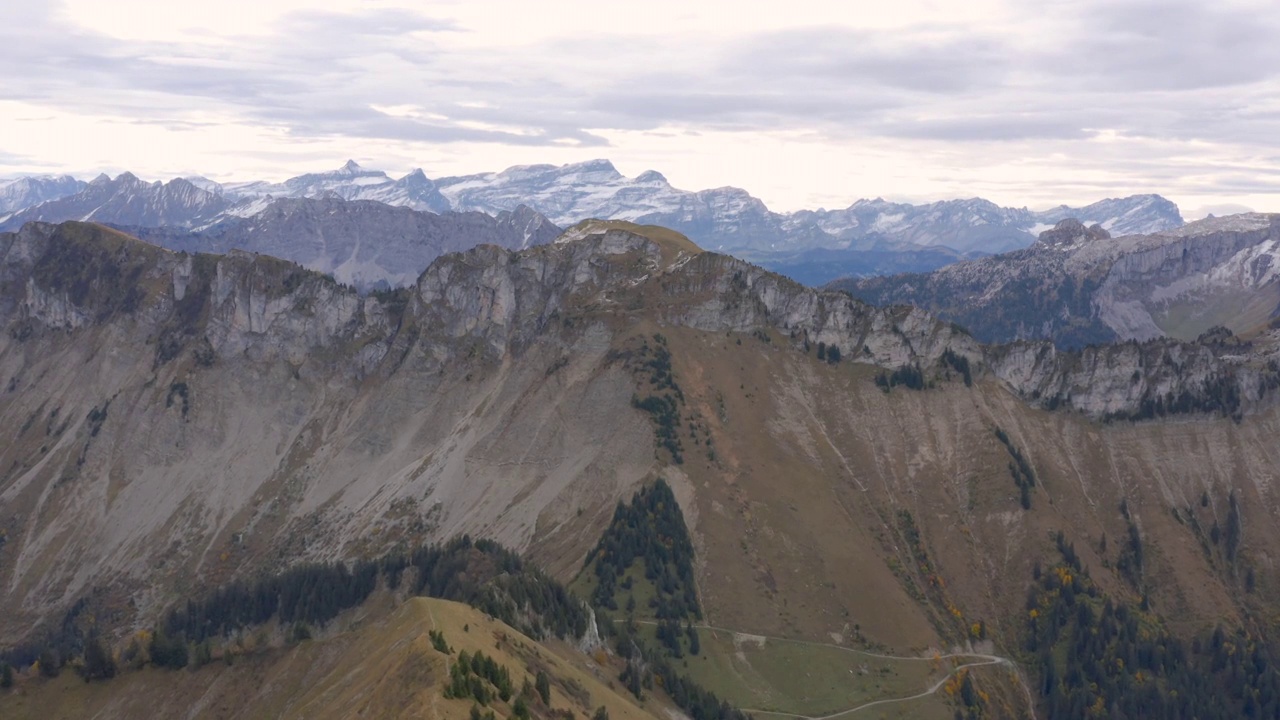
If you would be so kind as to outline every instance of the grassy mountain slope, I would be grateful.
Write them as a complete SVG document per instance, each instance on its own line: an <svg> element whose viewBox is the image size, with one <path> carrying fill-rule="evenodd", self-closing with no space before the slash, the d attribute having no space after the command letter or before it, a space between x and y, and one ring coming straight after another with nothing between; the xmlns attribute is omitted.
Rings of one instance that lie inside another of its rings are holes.
<svg viewBox="0 0 1280 720"><path fill-rule="evenodd" d="M185 591L309 559L354 558L465 532L495 538L529 555L565 582L575 577L621 499L660 476L671 485L694 544L694 574L705 624L741 633L809 641L902 656L927 657L971 644L1016 660L1024 639L1025 598L1037 565L1055 562L1060 530L1107 593L1137 603L1143 596L1179 632L1266 625L1280 608L1271 562L1280 548L1276 485L1280 411L1244 368L1232 377L1254 394L1236 417L1190 411L1166 419L1104 423L1083 412L1034 407L1012 372L997 378L992 364L1034 349L990 350L919 310L871 308L837 293L816 293L731 258L703 252L643 227L580 227L577 239L513 254L489 246L439 260L410 291L364 298L285 263L243 255L184 257L134 243L64 237L84 226L36 229L48 237L9 238L1 274L0 421L19 432L0 450L0 576L4 642L59 619L75 601L118 640ZM1068 390L1081 397L1104 379L1174 388L1200 346L1170 346L1168 363L1148 364L1128 347L1057 358L1062 367L1100 367ZM30 269L66 246L91 249L83 296ZM974 671L995 716L1017 716L1026 705L1018 681ZM921 368L925 389L881 388L877 376L905 365ZM941 360L945 351L973 362L971 382Z"/></svg>
<svg viewBox="0 0 1280 720"><path fill-rule="evenodd" d="M517 685L542 670L551 678L551 708L589 717L601 705L615 718L634 720L652 716L661 706L644 708L609 687L607 671L592 666L577 652L551 644L540 644L467 605L429 598L414 598L395 608L365 607L347 620L345 628L329 637L237 657L230 666L219 659L196 670L175 671L150 667L124 674L108 682L86 683L69 671L55 679L23 678L12 692L0 693L0 706L6 718L121 718L186 716L196 718L252 717L273 718L468 718L473 701L444 698L443 690L459 651L482 652L508 669ZM427 632L440 630L454 653L448 656L434 649ZM509 703L496 702L493 708L502 715L510 715Z"/></svg>

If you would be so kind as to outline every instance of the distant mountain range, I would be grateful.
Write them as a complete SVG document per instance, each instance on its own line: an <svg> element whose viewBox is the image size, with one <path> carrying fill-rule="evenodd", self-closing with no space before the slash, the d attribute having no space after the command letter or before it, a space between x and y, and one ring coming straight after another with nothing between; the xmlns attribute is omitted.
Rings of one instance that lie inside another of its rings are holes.
<svg viewBox="0 0 1280 720"><path fill-rule="evenodd" d="M0 228L16 230L29 221L60 222L68 220L90 221L113 225L158 227L165 226L186 228L214 221L234 203L224 196L203 189L184 179L173 179L166 183L143 181L131 173L123 173L114 179L102 174L87 184L65 183L59 186L69 192L0 217ZM28 179L22 179L14 182L21 183ZM10 187L4 186L0 194Z"/></svg>
<svg viewBox="0 0 1280 720"><path fill-rule="evenodd" d="M0 215L11 213L49 201L72 195L83 190L87 184L73 177L65 175L55 177L49 176L25 177L0 184Z"/></svg>
<svg viewBox="0 0 1280 720"><path fill-rule="evenodd" d="M930 272L836 281L829 286L876 305L910 304L966 326L982 342L1048 339L1065 348L1124 340L1145 340L1167 336L1191 341L1217 325L1247 336L1266 328L1280 312L1280 215L1254 213L1202 220L1158 233L1113 238L1100 226L1086 227L1076 220L1062 220L1029 248L978 260L958 263Z"/></svg>
<svg viewBox="0 0 1280 720"><path fill-rule="evenodd" d="M347 200L372 200L391 205L408 207L416 210L440 213L455 209L422 170L416 170L397 180L391 178L382 171L366 170L353 161L349 161L341 168L333 172L305 174L276 184L262 181L221 184L199 176L186 179L207 191L236 200L255 198L315 197L327 193L333 193ZM514 210L517 205L503 210Z"/></svg>
<svg viewBox="0 0 1280 720"><path fill-rule="evenodd" d="M419 169L397 179L350 161L335 171L302 175L279 183L258 181L219 183L199 176L149 184L126 172L113 180L103 175L86 184L71 178L23 178L0 186L0 230L15 230L28 221L92 220L116 226L177 228L206 234L218 226L226 242L235 242L227 229L231 218L251 218L279 199L333 197L349 201L371 201L433 213L478 211L493 216L528 207L554 225L567 227L587 218L617 219L674 228L703 247L732 253L812 285L843 277L930 270L958 261L1024 247L1033 242L1037 233L1068 217L1099 225L1116 235L1157 232L1178 227L1184 223L1175 204L1155 194L1109 199L1078 208L1064 206L1044 211L1001 207L979 198L916 205L862 199L843 209L776 213L744 189L728 187L692 192L674 188L660 172L648 171L630 179L604 159L574 164L517 166L501 172L431 179ZM416 276L419 267L394 274L400 277Z"/></svg>
<svg viewBox="0 0 1280 720"><path fill-rule="evenodd" d="M536 212L524 206L492 215L476 212L422 212L368 200L349 201L331 193L315 198L285 198L269 202L261 210L244 218L228 213L216 222L195 231L171 227L121 227L137 237L169 249L192 252L221 253L239 249L290 260L312 270L332 275L339 282L363 289L411 285L431 262L443 254L471 249L481 243L517 250L547 243L559 236L561 229Z"/></svg>

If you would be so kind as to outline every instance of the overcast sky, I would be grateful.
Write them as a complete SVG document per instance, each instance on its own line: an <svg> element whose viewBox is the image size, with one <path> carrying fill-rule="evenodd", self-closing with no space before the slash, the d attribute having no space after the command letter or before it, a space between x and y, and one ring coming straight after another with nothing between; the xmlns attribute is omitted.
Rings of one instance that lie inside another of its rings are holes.
<svg viewBox="0 0 1280 720"><path fill-rule="evenodd" d="M432 177L496 170L512 165L608 158L627 176L655 168L682 189L743 186L776 210L845 206L861 196L917 201L981 196L1005 205L1040 207L1155 191L1179 203L1188 218L1243 207L1280 212L1280 2L1175 2L938 0L735 2L715 0L431 2L364 0L224 0L204 3L140 0L3 1L0 5L0 176L57 172L86 176L130 170L149 180L198 173L217 179L276 179L339 166L348 159L398 175L420 166Z"/></svg>

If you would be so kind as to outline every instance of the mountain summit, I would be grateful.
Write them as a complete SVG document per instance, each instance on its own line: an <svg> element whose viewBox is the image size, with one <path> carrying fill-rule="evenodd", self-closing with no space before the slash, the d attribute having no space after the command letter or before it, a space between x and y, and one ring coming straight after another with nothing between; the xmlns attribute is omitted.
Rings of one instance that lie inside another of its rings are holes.
<svg viewBox="0 0 1280 720"><path fill-rule="evenodd" d="M1040 232L1069 217L1101 226L1113 235L1159 232L1183 224L1176 205L1155 194L1109 199L1078 208L1062 206L1042 212L1001 207L980 198L943 201L921 205L861 199L842 209L776 213L747 191L733 186L691 192L673 187L662 173L650 169L633 178L625 177L607 158L557 166L546 164L514 166L502 171L431 179L419 168L396 180L381 171L365 169L352 159L334 171L301 175L281 182L212 182L202 178L190 178L195 186L221 196L227 205L281 197L316 197L330 191L348 200L371 200L433 212L478 211L492 215L526 206L546 216L552 223L565 228L588 218L615 219L674 228L702 246L781 266L797 267L807 261L832 266L831 254L820 259L796 256L811 251L839 252L892 251L873 262L852 254L835 264L854 274L925 264L934 267L958 259L1030 246ZM82 218L48 211L35 214L46 220ZM134 225L105 217L106 222Z"/></svg>
<svg viewBox="0 0 1280 720"><path fill-rule="evenodd" d="M875 304L907 303L926 308L942 317L962 324L987 343L1047 338L1065 347L1124 340L1145 340L1166 336L1190 340L1219 325L1245 335L1265 327L1280 311L1280 216L1254 213L1202 220L1163 232L1114 238L1098 224L1088 227L1076 219L1063 220L1027 249L944 267L932 272L840 281L831 285Z"/></svg>

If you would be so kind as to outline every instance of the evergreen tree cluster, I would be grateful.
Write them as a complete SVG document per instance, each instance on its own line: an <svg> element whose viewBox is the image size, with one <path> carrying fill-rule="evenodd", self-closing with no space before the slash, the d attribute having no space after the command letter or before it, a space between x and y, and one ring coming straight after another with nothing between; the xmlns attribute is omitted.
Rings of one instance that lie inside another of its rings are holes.
<svg viewBox="0 0 1280 720"><path fill-rule="evenodd" d="M152 663L158 666L174 669L180 669L187 666L189 659L188 642L181 636L172 636L162 630L156 630L152 635L149 650L149 655Z"/></svg>
<svg viewBox="0 0 1280 720"><path fill-rule="evenodd" d="M470 656L464 649L450 668L450 681L444 690L444 697L448 699L457 698L472 698L481 706L486 706L495 699L507 702L511 700L514 690L509 671L481 650Z"/></svg>
<svg viewBox="0 0 1280 720"><path fill-rule="evenodd" d="M84 662L80 670L82 676L87 681L98 679L109 679L115 676L118 670L117 665L109 648L98 635L92 635L86 644L84 655Z"/></svg>
<svg viewBox="0 0 1280 720"><path fill-rule="evenodd" d="M393 587L399 584L401 574L407 569L414 568L416 580L410 589L412 594L461 601L505 622L531 637L542 638L552 635L563 637L579 637L586 631L588 620L587 608L569 593L565 587L496 542L486 539L472 540L464 535L445 544L420 547L408 555L392 555L384 558L381 564Z"/></svg>
<svg viewBox="0 0 1280 720"><path fill-rule="evenodd" d="M408 553L391 553L379 559L362 561L349 568L345 563L309 564L254 579L229 583L198 599L190 599L167 613L152 634L147 651L152 663L162 667L181 668L211 652L210 641L228 638L240 630L274 621L292 628L288 636L293 642L311 637L310 626L321 626L342 612L364 602L382 579L390 589L400 588L406 570L412 570L413 583L406 589L411 594L465 602L533 637L579 637L586 632L589 614L585 605L569 593L565 587L496 542L463 536L441 545L422 546ZM93 677L110 677L106 664L90 662L98 650L76 622L85 605L81 600L67 615L62 628L0 654L0 662L24 668L40 658L42 668L55 673L70 658L83 657Z"/></svg>
<svg viewBox="0 0 1280 720"><path fill-rule="evenodd" d="M665 336L655 333L652 347L646 340L636 352L627 354L613 354L613 358L625 357L632 371L642 377L647 376L647 394L635 393L632 398L632 406L648 413L654 425L658 444L669 452L674 463L682 465L684 449L679 436L680 408L684 400L683 392L676 382L672 373L671 357Z"/></svg>
<svg viewBox="0 0 1280 720"><path fill-rule="evenodd" d="M1104 595L1081 567L1078 559L1059 534L1059 545L1065 561L1040 574L1027 599L1027 647L1039 676L1039 692L1048 720L1095 717L1164 720L1224 720L1228 718L1262 718L1280 720L1280 677L1272 649L1264 640L1241 629L1230 634L1219 627L1206 639L1194 639L1190 647L1167 631L1156 615Z"/></svg>
<svg viewBox="0 0 1280 720"><path fill-rule="evenodd" d="M924 390L928 386L924 374L919 365L914 363L901 366L891 373L882 371L876 375L875 384L887 393L894 387L901 386L914 390Z"/></svg>
<svg viewBox="0 0 1280 720"><path fill-rule="evenodd" d="M1011 458L1009 465L1009 471L1020 493L1020 503L1024 509L1031 509L1031 490L1036 486L1036 478L1034 470L1016 446L1014 446L1007 434L997 426L994 431L995 435L1006 448Z"/></svg>
<svg viewBox="0 0 1280 720"><path fill-rule="evenodd" d="M948 366L961 374L964 383L966 387L972 387L972 374L970 362L968 358L953 351L948 347L941 355L940 361L944 366Z"/></svg>
<svg viewBox="0 0 1280 720"><path fill-rule="evenodd" d="M618 503L611 523L588 558L587 563L598 581L591 604L606 610L618 610L617 594L621 579L638 559L643 561L645 579L651 583L655 591L650 606L655 618L677 622L688 618L701 619L701 610L697 599L693 568L694 550L682 513L669 485L660 478L652 485L637 492L629 504Z"/></svg>
<svg viewBox="0 0 1280 720"><path fill-rule="evenodd" d="M672 658L683 657L685 643L691 655L700 653L700 641L691 621L702 618L693 575L694 550L683 516L669 485L662 479L636 493L628 504L618 503L612 522L587 560L587 567L599 581L591 603L602 611L600 629L605 636L612 637L618 654L628 661L619 679L638 699L657 683L693 720L748 720L748 716L677 672ZM645 577L656 590L650 605L657 620L656 636L663 647L651 649L640 635L630 606L622 624L613 622L607 611L618 610L617 593L626 589L631 577L621 580L637 561L643 561Z"/></svg>
<svg viewBox="0 0 1280 720"><path fill-rule="evenodd" d="M616 650L628 662L620 679L632 694L639 699L643 697L643 690L659 684L669 697L694 720L750 720L750 716L720 698L679 673L669 655L661 650L650 648L639 635L634 621L630 619L623 624L614 626Z"/></svg>
<svg viewBox="0 0 1280 720"><path fill-rule="evenodd" d="M822 341L817 344L817 350L816 355L818 360L827 362L833 365L838 364L842 357L840 348L834 344L828 345Z"/></svg>
<svg viewBox="0 0 1280 720"><path fill-rule="evenodd" d="M684 656L684 645L687 641L689 655L698 655L700 651L700 639L692 623L688 621L682 626L679 619L672 618L657 620L655 636L658 641L674 658L678 659Z"/></svg>
<svg viewBox="0 0 1280 720"><path fill-rule="evenodd" d="M1119 411L1107 414L1104 418L1106 422L1121 420L1138 421L1169 416L1197 413L1207 413L1240 419L1242 399L1237 378L1232 371L1206 378L1199 391L1186 389L1158 394L1149 389L1142 395L1137 409L1132 411Z"/></svg>
<svg viewBox="0 0 1280 720"><path fill-rule="evenodd" d="M1121 549L1116 565L1117 570L1137 589L1142 590L1142 577L1144 562L1144 552L1142 540L1138 527L1129 510L1127 500L1120 504L1120 510L1127 526L1126 540Z"/></svg>
<svg viewBox="0 0 1280 720"><path fill-rule="evenodd" d="M356 563L354 571L342 563L300 565L278 574L251 581L234 582L218 589L205 598L188 600L186 605L168 613L161 630L170 637L182 637L193 643L229 635L236 630L277 619L283 624L322 625L346 610L362 603L377 586L378 565L370 561Z"/></svg>
<svg viewBox="0 0 1280 720"><path fill-rule="evenodd" d="M444 654L451 654L452 652L445 639L442 631L433 629L428 633L433 649Z"/></svg>

